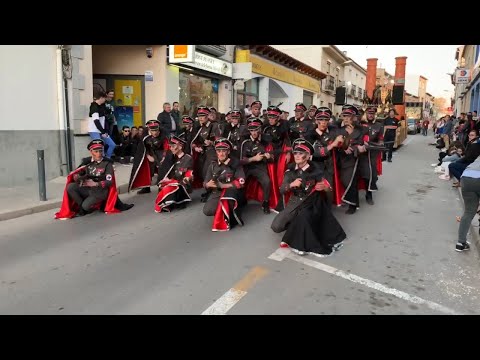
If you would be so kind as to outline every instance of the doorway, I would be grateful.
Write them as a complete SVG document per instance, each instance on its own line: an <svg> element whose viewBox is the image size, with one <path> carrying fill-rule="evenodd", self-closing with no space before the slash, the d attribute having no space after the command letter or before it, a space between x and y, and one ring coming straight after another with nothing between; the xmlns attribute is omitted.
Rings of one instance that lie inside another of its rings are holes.
<svg viewBox="0 0 480 360"><path fill-rule="evenodd" d="M145 123L145 105L144 101L145 87L144 76L114 75L103 75L95 74L93 80L93 85L94 91L98 89L106 92L113 89L115 93L114 99L115 113L118 129L125 125L130 127L135 126L143 126Z"/></svg>

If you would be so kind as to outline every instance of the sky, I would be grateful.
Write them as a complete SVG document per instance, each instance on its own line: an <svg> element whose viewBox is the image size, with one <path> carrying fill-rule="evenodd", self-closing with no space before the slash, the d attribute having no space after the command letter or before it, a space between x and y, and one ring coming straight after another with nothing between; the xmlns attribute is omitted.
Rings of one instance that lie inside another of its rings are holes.
<svg viewBox="0 0 480 360"><path fill-rule="evenodd" d="M451 98L454 92L454 87L451 83L450 76L446 73L453 73L457 63L455 59L455 54L456 48L460 45L336 45L341 51L347 51L347 55L360 65L366 68L366 58L378 58L377 68L385 68L387 72L393 75L395 74L395 57L403 56L407 56L406 75L411 74L416 74L424 76L428 79L427 86L427 92L436 97ZM410 90L408 84L406 84L407 91ZM418 96L418 90L413 93Z"/></svg>

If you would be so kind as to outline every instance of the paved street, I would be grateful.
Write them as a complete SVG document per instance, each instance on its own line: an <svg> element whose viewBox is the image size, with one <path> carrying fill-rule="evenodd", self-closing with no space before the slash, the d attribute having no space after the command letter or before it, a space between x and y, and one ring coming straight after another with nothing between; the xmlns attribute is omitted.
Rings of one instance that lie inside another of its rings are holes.
<svg viewBox="0 0 480 360"><path fill-rule="evenodd" d="M227 233L210 232L212 219L203 215L198 192L194 196L194 202L187 209L167 215L153 213L153 193L146 195L121 195L122 199L136 204L129 212L108 216L99 213L68 221L53 221L54 210L0 222L0 314L298 314L480 314L480 263L474 244L470 252L458 253L454 251L458 226L454 216L462 214L458 191L434 174L430 164L436 160L438 150L426 144L433 138L414 134L396 154L392 163L384 163L384 173L379 182L380 191L374 194L375 206L366 205L363 194L361 208L354 216L345 215L342 207L334 210L348 236L344 247L332 256L325 258L310 256L300 257L278 247L282 235L272 233L270 225L274 215L264 215L258 205L250 205L244 216L246 226Z"/></svg>

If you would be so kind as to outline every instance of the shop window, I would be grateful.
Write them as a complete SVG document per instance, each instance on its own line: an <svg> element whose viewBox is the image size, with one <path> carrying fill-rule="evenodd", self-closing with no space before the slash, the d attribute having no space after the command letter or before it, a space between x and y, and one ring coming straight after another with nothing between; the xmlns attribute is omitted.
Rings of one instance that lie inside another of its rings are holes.
<svg viewBox="0 0 480 360"><path fill-rule="evenodd" d="M218 109L218 89L219 83L218 79L214 79L196 75L191 73L180 71L179 76L179 97L180 111L182 115L187 115L194 116L198 106L203 105L210 107L212 106Z"/></svg>
<svg viewBox="0 0 480 360"><path fill-rule="evenodd" d="M245 105L250 104L258 99L259 87L259 83L258 78L254 78L245 82L244 90L237 91L236 104L236 108L241 109L245 108Z"/></svg>
<svg viewBox="0 0 480 360"><path fill-rule="evenodd" d="M308 91L303 90L303 103L308 109L313 103L313 93Z"/></svg>

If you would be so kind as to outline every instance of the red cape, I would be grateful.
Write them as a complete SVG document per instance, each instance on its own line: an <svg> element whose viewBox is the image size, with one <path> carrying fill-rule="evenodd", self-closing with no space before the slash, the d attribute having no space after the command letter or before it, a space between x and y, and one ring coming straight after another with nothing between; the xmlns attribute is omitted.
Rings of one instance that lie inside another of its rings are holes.
<svg viewBox="0 0 480 360"><path fill-rule="evenodd" d="M379 152L377 156L377 160L376 164L377 168L377 174L378 176L382 175L383 170L382 159L382 152Z"/></svg>
<svg viewBox="0 0 480 360"><path fill-rule="evenodd" d="M234 212L238 205L237 201L233 198L225 199L224 196L226 189L223 189L220 197L214 217L212 228L212 231L226 231L230 230L230 219L233 214L230 213L230 208L227 200L233 200L234 202L233 208Z"/></svg>
<svg viewBox="0 0 480 360"><path fill-rule="evenodd" d="M146 149L145 147L143 157L140 164L137 169L129 186L129 191L138 188L149 187L151 186L152 176L153 174L150 173L150 165L148 159L146 155ZM169 151L169 145L168 138L165 138L164 143L164 151Z"/></svg>
<svg viewBox="0 0 480 360"><path fill-rule="evenodd" d="M334 174L333 175L333 180L334 184L331 184L334 192L333 201L334 205L339 206L343 203L342 200L343 193L345 192L345 189L342 184L340 177L340 173L338 168L337 159L336 155L337 151L336 149L332 149L332 158Z"/></svg>
<svg viewBox="0 0 480 360"><path fill-rule="evenodd" d="M270 179L270 193L269 206L272 210L276 208L280 200L280 195L277 174L275 170L275 162L274 161L270 162L267 162L267 167L268 175ZM247 200L254 200L263 203L263 190L261 185L256 178L250 177L246 180L245 195ZM270 143L265 149L266 152L272 151L273 147Z"/></svg>
<svg viewBox="0 0 480 360"><path fill-rule="evenodd" d="M192 188L195 189L203 188L203 183L202 174L197 173L202 170L198 167L199 155L199 153L193 150L193 147L192 149L191 156L192 156L194 167L193 165L194 170L193 175L193 179Z"/></svg>
<svg viewBox="0 0 480 360"><path fill-rule="evenodd" d="M169 195L174 193L180 189L180 186L178 180L173 179L169 179L163 183L162 186L157 195L154 208L156 212L161 212L163 207L159 204ZM186 172L186 177L191 177L192 175L192 171L190 170ZM182 188L182 190L186 192L184 193L190 198L187 193L187 191Z"/></svg>
<svg viewBox="0 0 480 360"><path fill-rule="evenodd" d="M59 212L55 213L55 219L70 219L76 216L79 210L79 206L69 197L67 191L67 187L70 183L74 182L74 175L77 174L86 168L86 164L85 166L80 167L68 175L63 197L62 204ZM114 207L117 201L118 195L116 184L115 175L113 175L112 180L112 184L109 189L109 191L104 210L106 214L110 214L122 212ZM99 202L94 208L98 210L103 202Z"/></svg>

